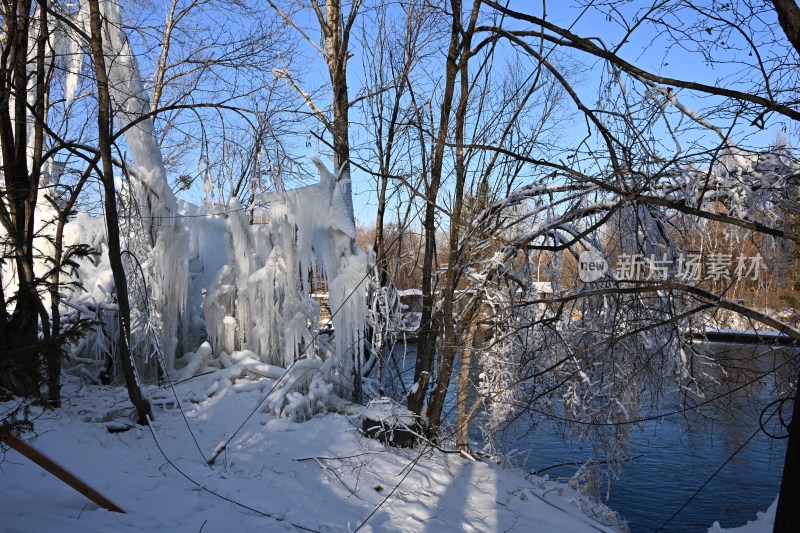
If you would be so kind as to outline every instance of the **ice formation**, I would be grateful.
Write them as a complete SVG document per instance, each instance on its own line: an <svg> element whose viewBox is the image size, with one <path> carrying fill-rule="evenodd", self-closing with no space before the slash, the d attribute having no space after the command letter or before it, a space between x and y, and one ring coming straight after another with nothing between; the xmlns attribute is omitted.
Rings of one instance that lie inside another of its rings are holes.
<svg viewBox="0 0 800 533"><path fill-rule="evenodd" d="M217 271L203 304L209 338L215 351L252 350L269 363L286 369L301 359L325 358L314 345L319 329L319 304L310 294L327 282L336 340L333 361L324 368L332 380L339 385L338 394L348 396L352 393L352 382L363 362L363 330L366 314L366 284L367 262L365 254L354 245L355 225L346 215L347 205L342 180L334 176L317 159L316 164L320 170L320 182L303 188L266 194L259 200L269 205L269 222L267 226L251 226L239 204L234 199L227 209L231 213L224 245L228 251L227 264L219 269L216 264L201 265L200 271ZM197 241L193 248L197 253L210 243Z"/></svg>
<svg viewBox="0 0 800 533"><path fill-rule="evenodd" d="M331 392L350 397L363 365L367 258L354 244L355 230L348 175L330 172L320 160L312 160L320 172L320 183L289 191L281 187L259 199L270 207L268 225L251 225L244 209L233 199L227 217L210 214L202 208L178 201L169 187L164 164L149 111L149 97L121 21L120 6L112 0L101 0L101 11L105 18L103 38L116 131L123 132L131 161L125 181L119 182L120 194L130 208L122 214L123 244L132 254L129 284L143 276L144 296L132 299L133 324L141 324L141 336L155 337L143 352L163 351L166 370L183 379L213 362L233 376L246 372L273 378L286 377L270 401L275 412L300 420L324 403ZM80 259L71 276L84 287L64 293L64 313L92 319L95 325L84 340L68 350L74 368L86 365L82 370L99 380L98 371L110 369L117 335L113 282L107 259L104 221L81 213L65 227L64 245L87 244L100 252L100 257ZM90 31L87 3L80 2L69 24L53 33L52 49L67 56L64 95L67 102L75 97L82 63L83 37ZM319 338L319 303L310 294L328 289L336 342ZM46 202L39 202L39 228L55 218Z"/></svg>
<svg viewBox="0 0 800 533"><path fill-rule="evenodd" d="M123 237L124 246L141 261L151 301L133 302L133 324L141 324L144 329L131 335L148 338L155 330L159 335L147 344L163 349L167 368L173 367L175 354L197 346L200 341L187 310L189 282L188 269L188 233L178 217L178 203L169 186L160 150L149 113L149 100L134 56L122 26L119 4L109 0L101 0L100 7L105 19L103 41L108 66L109 88L117 131L123 131L133 162L126 200L139 211L140 216L133 218L122 217L128 235ZM83 60L84 36L89 34L89 16L87 2L81 1L72 15L71 24L57 19L48 37L49 41L46 70L56 60L62 61L66 72L64 98L68 102L74 98ZM39 197L36 216L37 248L43 257L53 257L51 241L57 213L44 198ZM111 301L109 297L95 294L95 287L90 284L87 289L93 300L91 307L96 312ZM80 239L83 229L74 227L65 231L65 245L86 243ZM85 293L69 295L68 300L85 314L87 301ZM43 180L39 191L47 191L47 180L51 179L51 162L46 162L43 167ZM91 270L101 271L100 265L86 266L78 273L91 279L102 276L87 272ZM49 266L44 258L36 266L37 273L46 272ZM29 165L31 165L33 128L29 128ZM30 42L37 40L38 25L32 25ZM100 252L105 240L93 243ZM35 98L36 91L28 90L28 99ZM132 339L132 345L143 344L140 339ZM4 275L5 279L14 278L12 274ZM35 77L31 75L31 84L35 83Z"/></svg>
<svg viewBox="0 0 800 533"><path fill-rule="evenodd" d="M323 174L319 183L304 188L267 194L261 200L269 205L269 224L251 225L242 207L234 199L228 206L228 217L208 213L202 208L181 202L179 209L187 237L180 261L188 266L184 279L191 303L176 328L193 332L191 344L185 341L184 355L174 362L175 378L184 379L207 367L217 353L216 367L223 367L209 382L208 394L217 394L247 372L274 380L287 374L269 400L269 408L277 414L298 420L324 405L330 392L342 397L352 397L354 383L364 362L364 327L366 319L367 256L353 244L354 224L340 220L342 195L336 193L341 181ZM83 261L77 275L89 292L73 295L70 304L88 312L111 293L113 286L105 256L99 262ZM105 237L101 220L82 214L66 228L70 242L86 242L103 250ZM319 304L311 293L323 291L327 284L336 340L330 350L328 333L320 337ZM167 256L156 252L150 260L156 265ZM102 358L100 354L84 354L87 360ZM308 400L300 400L295 394L300 391ZM180 286L179 280L172 280L173 286Z"/></svg>
<svg viewBox="0 0 800 533"><path fill-rule="evenodd" d="M141 324L146 331L133 331L131 336L148 337L155 331L157 337L144 343L142 338L132 340L132 345L148 344L162 349L167 369L172 367L176 354L191 347L191 318L187 316L189 280L188 271L188 233L178 217L178 203L168 184L165 169L152 120L149 116L149 98L127 37L123 30L119 6L115 1L104 0L99 3L105 20L103 38L104 52L107 57L109 88L117 131L123 131L133 162L129 172L133 177L128 183L126 200L138 213L139 217L123 219L127 236L123 234L123 246L140 260L151 301L132 302L133 324ZM89 33L88 5L82 1L74 15L73 26L65 26L54 33L56 41L52 46L57 53L68 53L64 94L68 102L74 97L83 59L81 51L83 36Z"/></svg>
<svg viewBox="0 0 800 533"><path fill-rule="evenodd" d="M342 179L330 173L318 160L314 162L320 170L320 182L303 188L266 194L259 200L269 207L269 222L265 225L251 225L241 205L234 198L227 207L228 218L208 214L201 208L184 204L181 211L192 216L185 221L190 233L189 259L195 301L201 300L210 351L219 355L221 369L210 376L206 394L217 395L231 387L236 379L247 372L279 381L266 405L273 413L298 421L305 419L324 406L331 392L343 397L352 397L354 380L358 380L364 357L364 326L366 319L367 257L354 245L355 225L346 215L348 207ZM336 337L334 350L328 349L327 336L319 337L319 304L312 296L313 292L323 292L326 283L328 288L333 324ZM179 361L181 377L195 372L208 357L205 349L190 353Z"/></svg>

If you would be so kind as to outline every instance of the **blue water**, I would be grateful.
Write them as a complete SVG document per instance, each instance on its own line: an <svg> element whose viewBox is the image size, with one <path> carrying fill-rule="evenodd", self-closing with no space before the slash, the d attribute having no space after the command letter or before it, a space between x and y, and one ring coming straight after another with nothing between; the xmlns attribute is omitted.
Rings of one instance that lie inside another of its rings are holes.
<svg viewBox="0 0 800 533"><path fill-rule="evenodd" d="M708 427L693 427L670 421L647 423L644 431L635 435L630 451L630 456L640 456L623 465L619 479L612 480L608 494L602 494L603 501L625 519L632 532L654 531L666 523L685 503L690 502L661 530L666 531L705 531L717 520L724 527L740 526L756 518L756 512L766 510L778 494L786 441L773 441L761 432L743 448L738 449L756 431L758 422L751 419L742 422ZM545 433L531 437L528 445L532 451L526 466L534 471L564 461L585 459L588 454L577 445L570 451L570 443ZM570 478L575 468L561 467L545 472L552 477ZM694 493L707 481L705 487L690 501ZM716 475L712 476L727 460L725 465Z"/></svg>
<svg viewBox="0 0 800 533"><path fill-rule="evenodd" d="M760 410L775 397L774 381L766 378L728 396L724 405L714 405L684 414L646 423L641 431L635 429L629 452L631 457L638 457L623 464L618 478L601 487L601 500L625 519L633 533L654 531L663 526L665 532L705 532L717 520L724 527L736 527L756 518L756 512L766 510L778 494L784 458L786 441L771 439L758 430ZM581 448L587 445L571 439L551 423L540 420L533 431L530 424L520 424L507 432L504 451L517 453L517 461L525 470L536 471L558 464L585 460L589 453ZM723 382L722 393L749 381L752 377L785 360L786 354L757 358L751 372L730 373ZM399 366L407 385L412 381L415 346L410 344L405 347L406 357ZM576 470L576 466L560 466L539 474L568 480ZM791 377L791 368L785 365L785 377ZM706 482L705 487L692 499L693 494ZM689 504L669 520L688 500ZM781 431L772 423L771 427L776 433ZM725 467L711 477L724 463ZM402 346L395 353L404 351Z"/></svg>

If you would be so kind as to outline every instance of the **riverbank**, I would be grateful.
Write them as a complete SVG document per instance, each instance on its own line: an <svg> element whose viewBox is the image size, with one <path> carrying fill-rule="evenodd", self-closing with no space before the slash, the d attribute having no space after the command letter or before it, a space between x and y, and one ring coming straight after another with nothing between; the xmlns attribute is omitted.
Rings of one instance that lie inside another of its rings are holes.
<svg viewBox="0 0 800 533"><path fill-rule="evenodd" d="M762 408L788 391L775 389L777 385L790 383L794 374L787 362L791 357L784 349L774 350L769 346L755 346L706 343L702 356L726 361L727 373L716 375L720 383L703 398L695 398L697 402L720 398L696 409L682 411L679 396L673 399L673 408L666 400L661 411L668 416L647 420L633 432L628 452L633 459L622 464L617 476L600 489L602 500L626 521L632 533L647 533L660 529L666 533L705 532L716 522L734 531L760 516L769 508L779 491L786 441L771 439L759 430ZM592 444L574 438L557 423L533 413L531 420L521 417L498 436L500 450L530 472L542 471L552 479L566 482L589 456ZM395 354L406 388L411 385L417 345L409 343L396 347ZM743 531L772 531L770 519L761 519L757 525L747 526ZM451 412L456 386L452 384L446 411ZM476 430L472 436L478 442L482 436ZM779 433L779 428L770 426L770 430ZM650 417L652 411L637 416Z"/></svg>
<svg viewBox="0 0 800 533"><path fill-rule="evenodd" d="M260 401L269 381L253 382L243 380L226 394L204 399L202 378L177 386L176 394L184 408L190 433L170 389L148 389L153 402L155 438L147 428L135 427L121 432L131 421L126 392L122 388L83 386L76 379L65 385L63 410L52 412L32 411L37 436L27 436L32 445L51 456L126 511L124 515L103 510L14 451L6 451L0 469L0 532L171 531L410 531L616 531L599 522L613 523L613 513L562 484L501 469L496 465L430 449L395 450L363 436L358 428L358 408L349 405L299 424L258 412L248 421L211 468L204 461L221 441L230 436ZM6 412L14 403L0 403L0 412Z"/></svg>

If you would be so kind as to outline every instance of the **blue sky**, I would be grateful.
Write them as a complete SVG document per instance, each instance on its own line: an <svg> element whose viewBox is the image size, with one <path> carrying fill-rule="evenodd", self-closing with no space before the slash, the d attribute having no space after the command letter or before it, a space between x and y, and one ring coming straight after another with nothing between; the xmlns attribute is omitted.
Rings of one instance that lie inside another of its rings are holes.
<svg viewBox="0 0 800 533"><path fill-rule="evenodd" d="M664 44L657 40L651 28L643 26L634 34L634 38L622 47L621 56L640 67L664 75L686 80L697 80L711 83L730 76L734 71L730 68L708 65L696 54L674 48L666 53ZM623 35L621 28L593 9L584 9L575 2L546 2L548 20L567 28L571 26L575 33L588 37L600 37L606 46L614 47ZM315 98L318 107L325 109L330 105L329 91L324 89L328 79L327 69L320 55L305 41L299 40L304 62L296 73L305 91L312 92L322 89ZM372 225L375 217L375 185L373 179L358 169L352 169L355 217L363 224ZM599 81L603 67L600 62L589 57L575 53L582 71L575 86L581 98L587 103L593 103L597 97ZM350 98L354 100L363 84L363 71L358 40L355 35L351 39L351 48L354 55L348 65ZM745 124L739 127L734 137L738 141L746 140L748 144L766 146L774 139L777 124L772 123L763 131ZM295 156L304 157L317 156L327 162L328 149L311 136L294 141ZM542 13L543 2L518 1L512 3L511 8L538 15ZM697 110L707 103L683 92L678 94L683 104ZM351 109L351 139L355 138L361 119L358 109ZM566 135L582 136L585 130L579 120L574 132L568 130L574 126L568 124L564 125ZM316 20L298 21L313 36L317 36ZM634 13L644 3L634 2L624 7ZM198 191L191 191L190 200L197 201ZM317 131L321 129L318 124L308 124ZM726 82L735 85L736 80L729 78ZM526 27L520 23L513 23L518 27ZM360 20L365 20L363 11Z"/></svg>

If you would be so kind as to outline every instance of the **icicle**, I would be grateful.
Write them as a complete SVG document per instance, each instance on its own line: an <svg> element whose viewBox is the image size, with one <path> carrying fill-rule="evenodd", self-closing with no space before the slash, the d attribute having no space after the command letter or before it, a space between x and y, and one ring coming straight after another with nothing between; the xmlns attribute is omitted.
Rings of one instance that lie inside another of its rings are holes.
<svg viewBox="0 0 800 533"><path fill-rule="evenodd" d="M65 30L66 48L67 58L64 97L67 103L71 103L74 98L83 64L84 56L81 45L83 41L82 37L78 34L78 30L82 30L87 34L89 33L88 20L86 16L87 11L82 1L79 10L75 13L74 28L69 25L64 25Z"/></svg>
<svg viewBox="0 0 800 533"><path fill-rule="evenodd" d="M132 233L139 238L132 243L134 252L144 264L150 293L156 304L156 320L162 333L161 345L163 349L168 369L172 368L176 350L183 340L181 336L188 335L190 318L185 316L189 292L188 258L189 254L189 236L178 216L178 203L167 182L164 164L151 117L145 118L149 112L149 98L127 37L123 31L119 6L113 1L102 1L101 7L106 19L104 41L105 52L109 59L109 88L119 126L126 127L125 137L135 163L133 188L146 225L149 242L145 242L140 233L133 229ZM86 6L82 5L77 19L85 24ZM183 328L182 320L188 324Z"/></svg>
<svg viewBox="0 0 800 533"><path fill-rule="evenodd" d="M311 297L311 276L328 280L336 341L332 361L324 368L337 376L334 380L346 386L338 392L350 395L349 384L358 366L363 362L363 330L366 318L366 286L367 258L353 243L355 223L346 217L349 207L345 180L339 180L318 161L314 160L320 171L320 183L311 186L261 195L260 201L270 204L269 225L252 226L235 198L228 206L228 264L209 288L204 305L208 333L215 350L249 349L257 352L264 361L287 368L301 358L313 358L316 354L312 343L319 326L319 303ZM234 318L237 330L235 341L231 335ZM320 394L325 387L319 383L316 389Z"/></svg>

